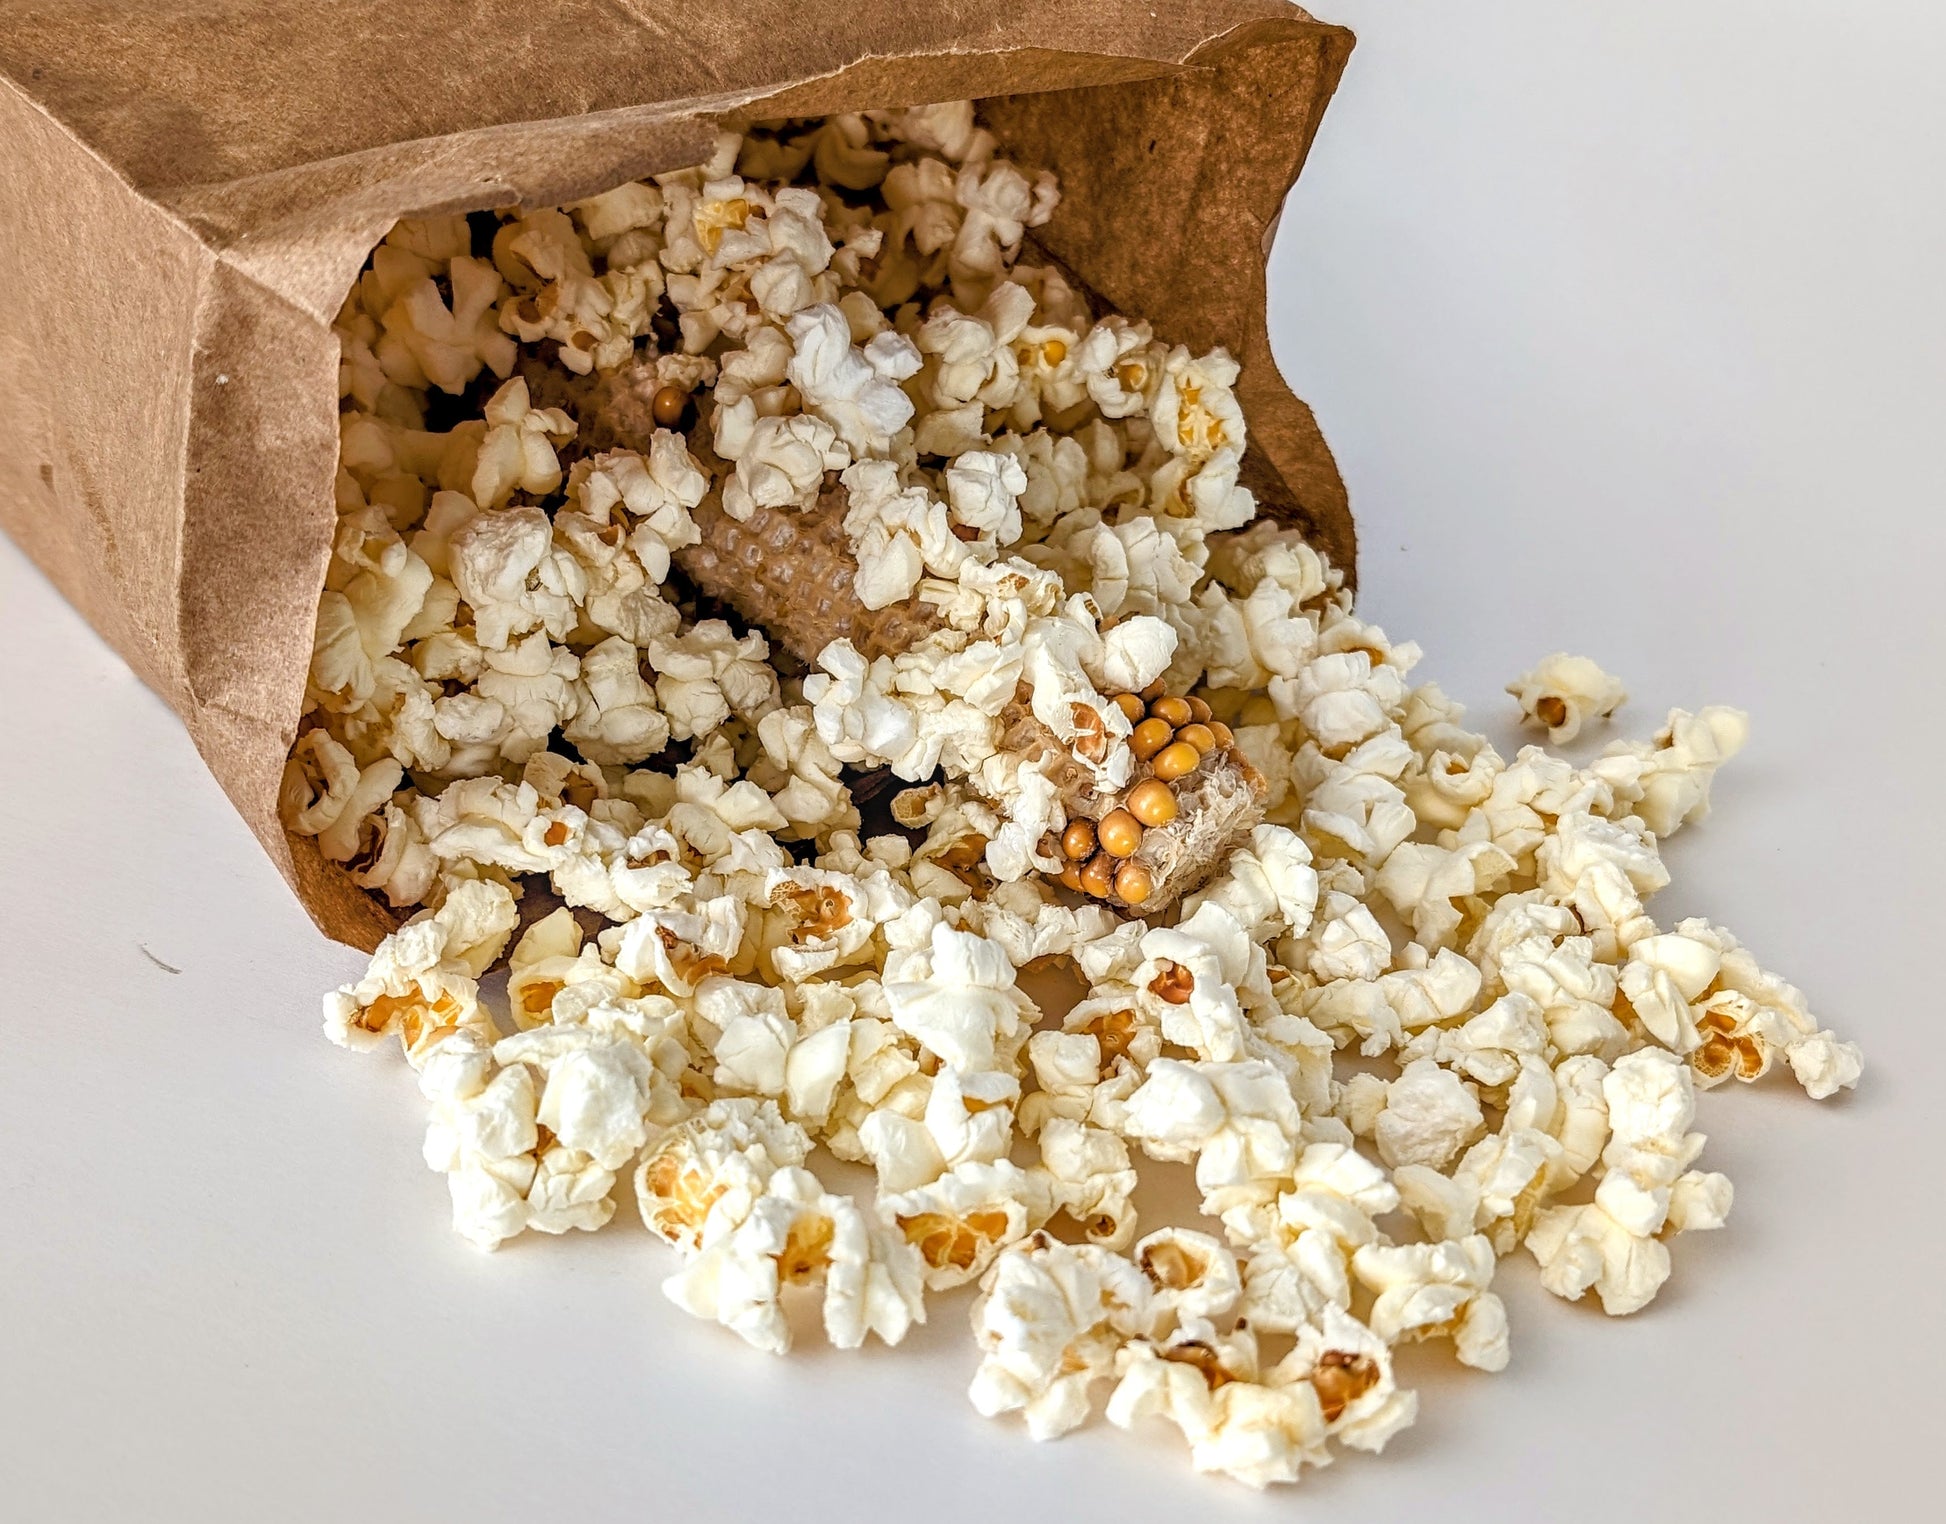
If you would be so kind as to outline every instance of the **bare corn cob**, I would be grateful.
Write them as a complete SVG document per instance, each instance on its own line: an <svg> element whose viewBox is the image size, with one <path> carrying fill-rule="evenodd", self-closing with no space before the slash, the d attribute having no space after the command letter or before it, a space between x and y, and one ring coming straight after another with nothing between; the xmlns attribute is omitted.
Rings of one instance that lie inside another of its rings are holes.
<svg viewBox="0 0 1946 1524"><path fill-rule="evenodd" d="M1122 908L1154 914L1208 880L1261 819L1266 785L1201 699L1163 694L1159 683L1146 693L1114 697L1136 729L1129 742L1136 761L1129 786L1107 795L1095 789L1094 775L1032 711L1025 690L1002 713L1002 749L1044 763L1059 788L1069 823L1061 838L1044 843L1045 854L1067 862L1057 877L1065 886ZM831 484L809 508L757 508L742 522L725 513L715 489L692 514L702 540L677 552L675 560L701 593L727 606L808 667L831 641L846 639L868 659L905 652L940 626L934 611L916 597L873 611L855 596L857 566L844 529L846 489ZM536 405L565 406L578 420L577 444L585 449L646 448L652 429L677 425L688 400L678 389L656 386L652 367L638 364L604 376L580 378L562 372L529 378ZM1096 731L1105 755L1106 730Z"/></svg>
<svg viewBox="0 0 1946 1524"><path fill-rule="evenodd" d="M848 494L841 485L826 488L809 509L756 507L748 519L740 522L724 511L714 490L692 514L703 539L675 553L678 565L702 593L730 607L805 665L814 666L818 653L835 640L847 639L868 659L909 649L940 626L932 610L914 597L877 610L866 609L854 593L857 568L843 526Z"/></svg>

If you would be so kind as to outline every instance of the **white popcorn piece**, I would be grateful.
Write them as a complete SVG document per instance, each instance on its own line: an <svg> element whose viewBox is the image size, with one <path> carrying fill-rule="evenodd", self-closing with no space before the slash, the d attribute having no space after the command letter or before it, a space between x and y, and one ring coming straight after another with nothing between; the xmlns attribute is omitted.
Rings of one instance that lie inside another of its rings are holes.
<svg viewBox="0 0 1946 1524"><path fill-rule="evenodd" d="M977 1071L992 1069L1001 1044L1009 1042L1034 1018L1034 1007L1015 987L1013 966L997 942L938 923L932 927L927 944L894 954L886 962L884 989L893 1022L956 1070Z"/></svg>
<svg viewBox="0 0 1946 1524"><path fill-rule="evenodd" d="M438 910L427 913L386 938L375 953L365 978L324 997L324 1025L327 1036L343 1047L373 1048L388 1034L397 1033L409 1056L453 1027L485 1030L486 1019L477 1002L477 980L499 955L518 920L513 898L503 885L490 880L472 880L456 885Z"/></svg>
<svg viewBox="0 0 1946 1524"><path fill-rule="evenodd" d="M1648 1048L1620 1058L1602 1083L1612 1135L1602 1155L1605 1171L1593 1203L1540 1210L1525 1243L1541 1266L1543 1286L1571 1301L1593 1288L1605 1312L1618 1317L1638 1310L1654 1298L1672 1268L1665 1237L1681 1231L1719 1227L1727 1214L1731 1189L1724 1177L1687 1170L1703 1146L1703 1136L1686 1131L1694 1113L1693 1088L1687 1068L1671 1054Z"/></svg>
<svg viewBox="0 0 1946 1524"><path fill-rule="evenodd" d="M1249 846L1234 850L1222 874L1184 902L1193 919L1205 902L1215 901L1239 922L1250 941L1257 944L1278 936L1305 937L1318 905L1319 885L1310 850L1298 834L1285 827L1267 823L1253 828Z"/></svg>
<svg viewBox="0 0 1946 1524"><path fill-rule="evenodd" d="M1550 745L1570 743L1590 721L1608 719L1628 697L1622 683L1586 657L1557 652L1508 685L1506 691L1519 702L1523 721L1546 729Z"/></svg>
<svg viewBox="0 0 1946 1524"><path fill-rule="evenodd" d="M665 1242L692 1253L730 1232L742 1221L777 1170L801 1166L810 1153L811 1141L801 1128L781 1116L773 1102L748 1099L718 1100L690 1119L666 1130L653 1140L636 1170L633 1182L643 1223Z"/></svg>
<svg viewBox="0 0 1946 1524"><path fill-rule="evenodd" d="M1048 1177L1052 1210L1063 1212L1081 1227L1088 1242L1116 1252L1125 1249L1133 1239L1137 1220L1131 1197L1139 1181L1124 1140L1114 1132L1060 1116L1050 1116L1039 1128L1040 1167Z"/></svg>
<svg viewBox="0 0 1946 1524"><path fill-rule="evenodd" d="M1038 1232L1001 1253L987 1271L972 1310L972 1326L982 1356L969 1393L975 1409L988 1418L1018 1411L1035 1440L1055 1439L1083 1423L1090 1413L1090 1386L1114 1371L1117 1350L1149 1327L1150 1282L1131 1261L1091 1245L1069 1246Z"/></svg>
<svg viewBox="0 0 1946 1524"><path fill-rule="evenodd" d="M747 911L735 899L684 894L673 905L645 909L635 918L603 937L613 939L614 967L644 984L652 980L677 997L694 995L697 985L713 975L729 973L741 946Z"/></svg>
<svg viewBox="0 0 1946 1524"><path fill-rule="evenodd" d="M786 325L796 348L787 371L808 409L829 424L854 458L885 455L893 439L912 417L913 404L898 383L918 372L922 356L909 338L889 331L876 336L861 349L852 345L850 327L844 313L833 304L820 304L796 313Z"/></svg>
<svg viewBox="0 0 1946 1524"><path fill-rule="evenodd" d="M1224 449L1240 452L1245 443L1244 420L1233 389L1241 367L1221 348L1195 359L1186 348L1178 345L1167 357L1151 414L1157 440L1172 454L1204 459Z"/></svg>
<svg viewBox="0 0 1946 1524"><path fill-rule="evenodd" d="M723 508L733 517L746 520L756 508L807 504L828 470L842 470L852 458L833 426L822 418L804 414L758 417L748 397L717 408L714 425L714 448L722 458L735 462L734 477L723 485Z"/></svg>
<svg viewBox="0 0 1946 1524"><path fill-rule="evenodd" d="M1243 1307L1253 1326L1264 1332L1294 1332L1316 1321L1326 1308L1348 1309L1352 1299L1351 1257L1357 1249L1380 1239L1374 1218L1400 1205L1400 1195L1383 1170L1342 1142L1311 1142L1304 1149L1285 1189L1271 1202L1260 1201L1232 1207L1223 1218L1230 1239L1251 1252L1245 1271Z"/></svg>
<svg viewBox="0 0 1946 1524"><path fill-rule="evenodd" d="M1360 1281L1377 1294L1370 1318L1372 1333L1388 1342L1450 1335L1461 1362L1487 1371L1503 1370L1509 1359L1505 1306L1488 1290L1496 1264L1494 1247L1486 1237L1476 1234L1460 1240L1396 1246L1369 1244L1358 1248L1351 1263Z"/></svg>
<svg viewBox="0 0 1946 1524"><path fill-rule="evenodd" d="M1236 917L1220 902L1206 898L1178 926L1152 928L1141 939L1144 961L1134 979L1144 993L1149 1011L1159 1020L1164 1040L1191 1049L1203 1059L1221 1062L1240 1061L1250 1051L1251 1028L1239 997L1266 989L1265 958Z"/></svg>
<svg viewBox="0 0 1946 1524"><path fill-rule="evenodd" d="M719 1322L759 1349L782 1355L793 1342L781 1298L788 1287L821 1287L825 1333L837 1348L857 1348L872 1333L888 1344L898 1344L913 1325L925 1321L919 1253L897 1235L872 1223L849 1198L830 1194L807 1170L787 1164L772 1173L740 1222L721 1236L706 1242L693 1260L663 1283L666 1296L692 1315Z"/></svg>
<svg viewBox="0 0 1946 1524"><path fill-rule="evenodd" d="M532 409L525 380L516 376L504 384L487 403L484 412L487 428L479 443L474 468L467 485L472 500L484 509L501 506L515 489L543 496L554 491L562 477L554 445L573 436L575 422L561 409Z"/></svg>
<svg viewBox="0 0 1946 1524"><path fill-rule="evenodd" d="M1515 1127L1482 1139L1467 1151L1450 1177L1416 1164L1399 1167L1392 1176L1403 1206L1413 1213L1433 1241L1448 1241L1484 1232L1497 1254L1510 1253L1531 1227L1535 1211L1545 1202L1554 1168L1564 1151L1557 1141L1535 1127Z"/></svg>
<svg viewBox="0 0 1946 1524"><path fill-rule="evenodd" d="M1166 1228L1146 1235L1133 1249L1131 1257L1149 1279L1153 1288L1149 1301L1152 1327L1165 1332L1170 1323L1211 1322L1234 1312L1242 1297L1242 1276L1234 1254L1217 1239L1208 1234L1177 1228Z"/></svg>
<svg viewBox="0 0 1946 1524"><path fill-rule="evenodd" d="M526 1067L496 1068L487 1040L476 1030L456 1029L433 1038L422 1050L419 1085L432 1108L423 1151L427 1166L448 1176L455 1230L481 1250L491 1250L528 1227L531 1215L527 1199L537 1168L532 1154L538 1143L535 1086Z"/></svg>
<svg viewBox="0 0 1946 1524"><path fill-rule="evenodd" d="M1397 1387L1389 1349L1370 1329L1336 1307L1326 1307L1316 1323L1298 1330L1297 1343L1274 1376L1301 1375L1316 1390L1329 1435L1346 1445L1376 1453L1417 1417L1417 1395Z"/></svg>
<svg viewBox="0 0 1946 1524"><path fill-rule="evenodd" d="M928 1184L961 1164L1001 1161L1011 1144L1014 1106L1019 1098L1020 1084L1011 1074L996 1070L965 1073L945 1068L922 1087L916 1082L903 1085L857 1125L859 1147L875 1168L881 1194L903 1193Z"/></svg>
<svg viewBox="0 0 1946 1524"><path fill-rule="evenodd" d="M931 1182L878 1199L879 1214L918 1252L928 1289L948 1289L980 1278L1001 1250L1041 1225L1053 1208L1046 1189L1036 1178L1005 1159L961 1162Z"/></svg>
<svg viewBox="0 0 1946 1524"><path fill-rule="evenodd" d="M1302 1118L1288 1084L1272 1065L1260 1059L1229 1063L1195 1062L1159 1058L1149 1066L1147 1080L1128 1100L1124 1131L1155 1159L1195 1162L1197 1184L1204 1194L1205 1210L1221 1213L1234 1201L1261 1198L1295 1163Z"/></svg>
<svg viewBox="0 0 1946 1524"><path fill-rule="evenodd" d="M1189 1443L1191 1463L1199 1472L1226 1475L1256 1488L1297 1481L1304 1467L1328 1464L1328 1425L1318 1387L1306 1379L1271 1383L1260 1379L1253 1337L1245 1330L1223 1339L1205 1325L1190 1323L1169 1339L1140 1341L1124 1347L1116 1363L1121 1379L1106 1408L1109 1420L1124 1429L1153 1414L1174 1423Z"/></svg>
<svg viewBox="0 0 1946 1524"><path fill-rule="evenodd" d="M1708 813L1710 790L1717 770L1740 751L1748 736L1748 717L1740 711L1723 706L1709 706L1695 714L1673 709L1651 748L1624 745L1617 760L1627 760L1641 769L1632 789L1640 795L1628 807L1658 838L1666 838L1685 825L1702 819Z"/></svg>
<svg viewBox="0 0 1946 1524"><path fill-rule="evenodd" d="M647 1140L658 1074L647 1054L624 1035L581 1028L548 1026L501 1039L494 1047L494 1060L503 1066L531 1064L545 1076L535 1118L567 1149L587 1156L599 1169L611 1172L626 1167Z"/></svg>
<svg viewBox="0 0 1946 1524"><path fill-rule="evenodd" d="M1387 1090L1386 1106L1376 1119L1373 1135L1380 1155L1389 1167L1411 1164L1440 1169L1484 1129L1484 1115L1478 1101L1460 1077L1427 1057L1409 1062Z"/></svg>

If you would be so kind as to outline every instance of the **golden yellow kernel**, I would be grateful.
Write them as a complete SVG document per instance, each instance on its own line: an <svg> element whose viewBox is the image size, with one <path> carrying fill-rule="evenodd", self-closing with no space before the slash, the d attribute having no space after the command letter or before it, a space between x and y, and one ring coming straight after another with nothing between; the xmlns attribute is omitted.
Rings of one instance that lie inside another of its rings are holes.
<svg viewBox="0 0 1946 1524"><path fill-rule="evenodd" d="M566 987L564 981L546 980L536 980L522 986L516 999L524 1014L537 1020L547 1015L556 996Z"/></svg>
<svg viewBox="0 0 1946 1524"><path fill-rule="evenodd" d="M1143 825L1151 827L1165 826L1174 820L1180 811L1173 792L1165 784L1151 777L1138 783L1126 795L1126 808Z"/></svg>
<svg viewBox="0 0 1946 1524"><path fill-rule="evenodd" d="M1098 898L1105 898L1112 891L1116 860L1105 853L1100 853L1080 870L1079 878L1082 891Z"/></svg>
<svg viewBox="0 0 1946 1524"><path fill-rule="evenodd" d="M1057 339L1049 339L1041 345L1042 362L1049 366L1059 366L1067 356L1067 347L1064 341Z"/></svg>
<svg viewBox="0 0 1946 1524"><path fill-rule="evenodd" d="M1131 906L1139 905L1149 898L1154 888L1153 879L1148 869L1139 863L1127 862L1117 872L1114 882L1115 894L1125 903Z"/></svg>
<svg viewBox="0 0 1946 1524"><path fill-rule="evenodd" d="M1194 974L1185 966L1169 961L1163 961L1158 973L1148 986L1149 990L1167 1003L1180 1005L1189 1002L1195 986Z"/></svg>
<svg viewBox="0 0 1946 1524"><path fill-rule="evenodd" d="M1143 826L1136 816L1124 808L1118 808L1102 819L1098 829L1100 847L1115 858L1131 857L1140 845L1143 834Z"/></svg>
<svg viewBox="0 0 1946 1524"><path fill-rule="evenodd" d="M1158 678L1140 691L1138 696L1146 703L1162 697L1165 691L1162 678Z"/></svg>
<svg viewBox="0 0 1946 1524"><path fill-rule="evenodd" d="M1208 724L1212 717L1212 710L1207 701L1195 695L1189 695L1186 699L1191 711L1192 719L1199 723Z"/></svg>
<svg viewBox="0 0 1946 1524"><path fill-rule="evenodd" d="M1066 857L1077 862L1085 861L1092 856L1096 849L1096 830L1092 823L1082 818L1068 823L1061 840L1061 849Z"/></svg>
<svg viewBox="0 0 1946 1524"><path fill-rule="evenodd" d="M1095 1037L1099 1045L1102 1067L1106 1067L1130 1051L1138 1031L1136 1012L1125 1008L1098 1016L1078 1030Z"/></svg>
<svg viewBox="0 0 1946 1524"><path fill-rule="evenodd" d="M1194 746L1184 741L1176 740L1156 755L1151 764L1155 777L1167 782L1176 780L1192 772L1200 765L1202 758Z"/></svg>
<svg viewBox="0 0 1946 1524"><path fill-rule="evenodd" d="M1131 734L1129 744L1134 755L1138 761L1147 761L1173 740L1173 731L1166 721L1150 717L1139 722Z"/></svg>
<svg viewBox="0 0 1946 1524"><path fill-rule="evenodd" d="M1220 721L1212 719L1209 723L1209 728L1214 736L1218 746L1226 749L1234 745L1235 741L1234 733L1228 725Z"/></svg>
<svg viewBox="0 0 1946 1524"><path fill-rule="evenodd" d="M1076 755L1087 761L1098 763L1105 759L1109 742L1104 722L1100 714L1089 705L1073 704L1070 717L1077 734L1072 744Z"/></svg>
<svg viewBox="0 0 1946 1524"><path fill-rule="evenodd" d="M1338 1351L1329 1351L1320 1357L1309 1378L1318 1395L1322 1414L1327 1422L1335 1421L1354 1402L1377 1384L1381 1374L1377 1365L1367 1356Z"/></svg>
<svg viewBox="0 0 1946 1524"><path fill-rule="evenodd" d="M1058 876L1058 881L1065 887L1076 892L1085 892L1079 876L1080 864L1075 862L1070 862L1061 872Z"/></svg>
<svg viewBox="0 0 1946 1524"><path fill-rule="evenodd" d="M1141 722L1145 714L1145 706L1140 697L1132 693L1123 693L1115 696L1114 702L1121 710L1132 726Z"/></svg>
<svg viewBox="0 0 1946 1524"><path fill-rule="evenodd" d="M801 1219L790 1226L783 1249L776 1256L778 1280L787 1285L809 1285L815 1276L829 1267L831 1261L830 1252L835 1236L835 1223L827 1215Z"/></svg>
<svg viewBox="0 0 1946 1524"><path fill-rule="evenodd" d="M797 886L781 886L774 892L773 903L786 910L794 924L791 934L793 943L831 937L852 921L850 897L832 886L807 887Z"/></svg>
<svg viewBox="0 0 1946 1524"><path fill-rule="evenodd" d="M1200 755L1206 756L1217 747L1217 739L1211 726L1199 723L1191 723L1181 728L1177 734L1177 740L1193 746Z"/></svg>
<svg viewBox="0 0 1946 1524"><path fill-rule="evenodd" d="M1149 707L1150 715L1165 721L1173 728L1178 728L1193 721L1193 712L1185 699L1174 695L1166 695L1153 701Z"/></svg>
<svg viewBox="0 0 1946 1524"><path fill-rule="evenodd" d="M654 420L660 427L674 429L681 421L688 403L688 395L678 387L665 385L656 391L652 400L651 409Z"/></svg>

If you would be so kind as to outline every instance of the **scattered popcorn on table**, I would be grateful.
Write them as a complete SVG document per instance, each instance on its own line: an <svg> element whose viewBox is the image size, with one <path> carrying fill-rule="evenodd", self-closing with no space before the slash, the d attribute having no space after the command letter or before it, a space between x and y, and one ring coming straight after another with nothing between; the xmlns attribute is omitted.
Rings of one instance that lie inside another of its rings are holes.
<svg viewBox="0 0 1946 1524"><path fill-rule="evenodd" d="M1028 241L1058 207L1054 177L1009 164L964 101L724 133L708 163L551 210L436 217L395 227L342 307L340 521L320 603L305 717L280 790L287 825L408 918L324 1011L333 1041L367 1049L396 1034L430 1110L424 1159L447 1180L455 1231L485 1250L524 1234L600 1230L631 1187L665 1295L764 1351L791 1348L794 1306L816 1308L832 1345L898 1344L938 1296L971 1298L973 1405L1051 1439L1090 1419L1173 1424L1196 1467L1260 1487L1391 1439L1417 1412L1392 1365L1398 1344L1430 1339L1482 1372L1512 1358L1497 1261L1525 1247L1551 1293L1636 1312L1671 1274L1675 1239L1725 1223L1731 1182L1698 1164L1697 1092L1784 1069L1818 1099L1857 1084L1861 1057L1718 925L1652 920L1661 838L1706 815L1714 775L1746 739L1737 710L1674 711L1651 741L1619 740L1582 768L1531 746L1506 759L1412 671L1421 653L1355 618L1342 577L1241 485L1248 434L1233 357L1174 345L1079 293ZM1556 654L1508 689L1559 745L1624 702L1622 685L1587 659ZM1158 1160L1193 1170L1204 1221L1158 1223L1136 1189ZM869 1193L833 1190L826 1155L872 1173ZM504 968L504 1009L481 991Z"/></svg>

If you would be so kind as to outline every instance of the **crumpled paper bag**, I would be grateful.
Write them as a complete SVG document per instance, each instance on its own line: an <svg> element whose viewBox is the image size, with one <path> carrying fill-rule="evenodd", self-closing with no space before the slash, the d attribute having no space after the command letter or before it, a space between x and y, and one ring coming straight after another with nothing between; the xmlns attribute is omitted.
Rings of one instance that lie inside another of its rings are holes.
<svg viewBox="0 0 1946 1524"><path fill-rule="evenodd" d="M1270 233L1350 51L1352 36L1277 0L962 0L951 7L854 0L836 12L787 0L566 0L546 5L486 0L161 0L140 8L92 0L11 0L0 55L0 523L182 719L206 762L321 929L369 949L396 919L278 819L279 775L299 720L315 612L333 537L338 398L332 320L369 251L399 218L510 205L552 205L702 160L720 124L975 97L1012 158L1058 172L1064 197L1038 244L1103 301L1194 347L1225 343L1244 364L1240 395L1252 428L1245 482L1349 571L1355 544L1343 487L1311 414L1280 380L1268 347L1264 264Z"/></svg>

